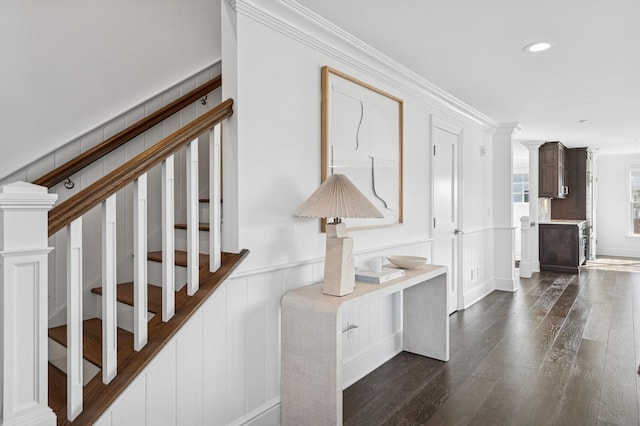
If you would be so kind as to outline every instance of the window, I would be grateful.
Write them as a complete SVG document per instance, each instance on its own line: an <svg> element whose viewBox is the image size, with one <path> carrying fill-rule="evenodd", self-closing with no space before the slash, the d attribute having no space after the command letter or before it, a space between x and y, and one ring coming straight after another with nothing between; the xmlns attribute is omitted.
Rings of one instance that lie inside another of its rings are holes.
<svg viewBox="0 0 640 426"><path fill-rule="evenodd" d="M631 210L631 216L632 222L631 227L632 231L632 235L636 235L640 236L640 167L635 169L631 169L630 174L630 188Z"/></svg>
<svg viewBox="0 0 640 426"><path fill-rule="evenodd" d="M527 203L529 202L529 178L528 173L513 173L513 203L520 203L522 202Z"/></svg>

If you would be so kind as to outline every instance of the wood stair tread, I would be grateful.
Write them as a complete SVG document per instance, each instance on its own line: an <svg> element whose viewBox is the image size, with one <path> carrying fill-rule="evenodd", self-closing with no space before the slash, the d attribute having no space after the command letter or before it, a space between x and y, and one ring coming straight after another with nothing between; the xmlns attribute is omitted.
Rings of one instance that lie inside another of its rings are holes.
<svg viewBox="0 0 640 426"><path fill-rule="evenodd" d="M97 318L83 320L83 356L86 360L99 367L102 368L102 321ZM118 359L122 353L133 350L133 334L121 328L117 328ZM67 326L63 325L49 329L48 335L51 339L66 347L67 343Z"/></svg>
<svg viewBox="0 0 640 426"><path fill-rule="evenodd" d="M181 291L176 293L176 315L168 322L162 322L161 315L157 315L149 321L149 327L148 331L149 339L147 345L138 352L133 351L133 340L127 350L120 351L120 336L118 347L118 374L109 385L104 385L100 374L96 375L91 381L84 386L84 409L72 424L66 418L66 384L58 391L63 395L50 395L50 401L55 401L59 405L59 401L64 401L64 406L58 406L54 410L57 416L57 425L79 424L80 425L93 424L116 399L135 379L200 307L218 287L232 272L248 254L249 250L243 250L239 253L222 253L222 264L218 271L212 273L208 271L208 255L206 255L206 262L202 263L200 271L200 290L193 296L186 296L186 286ZM54 384L60 379L56 376ZM64 331L65 340L66 342L66 331ZM50 386L50 391L55 390Z"/></svg>
<svg viewBox="0 0 640 426"><path fill-rule="evenodd" d="M147 297L148 305L147 310L155 314L161 314L162 310L162 288L148 283L147 288ZM134 287L132 282L122 283L117 285L117 301L134 307ZM176 291L176 305L182 298L187 297L186 290L186 285L180 290ZM102 287L92 288L90 292L102 296Z"/></svg>
<svg viewBox="0 0 640 426"><path fill-rule="evenodd" d="M66 417L66 395L67 377L65 373L52 364L48 362L48 404L55 413L64 413Z"/></svg>
<svg viewBox="0 0 640 426"><path fill-rule="evenodd" d="M187 265L187 251L175 250L175 265L186 267ZM148 252L148 260L159 262L162 263L162 251ZM200 254L199 258L200 268L209 261L209 254Z"/></svg>
<svg viewBox="0 0 640 426"><path fill-rule="evenodd" d="M147 288L147 299L148 303L147 310L155 314L161 313L162 309L162 288L148 283ZM116 285L117 295L117 301L132 306L134 305L134 289L133 282L128 282L126 283L121 283ZM91 292L98 295L102 296L102 287L91 288Z"/></svg>
<svg viewBox="0 0 640 426"><path fill-rule="evenodd" d="M210 230L209 223L200 222L199 226L199 230L202 231L208 231ZM187 224L185 223L179 223L181 224L176 224L175 227L177 229L187 229Z"/></svg>

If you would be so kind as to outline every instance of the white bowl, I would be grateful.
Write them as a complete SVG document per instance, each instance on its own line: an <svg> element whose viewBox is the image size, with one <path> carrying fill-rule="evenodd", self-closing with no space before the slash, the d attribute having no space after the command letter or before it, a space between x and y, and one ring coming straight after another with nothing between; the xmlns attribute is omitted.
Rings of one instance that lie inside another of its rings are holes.
<svg viewBox="0 0 640 426"><path fill-rule="evenodd" d="M423 257L398 255L396 256L387 256L387 259L394 265L400 268L405 269L417 269L427 263L427 259Z"/></svg>

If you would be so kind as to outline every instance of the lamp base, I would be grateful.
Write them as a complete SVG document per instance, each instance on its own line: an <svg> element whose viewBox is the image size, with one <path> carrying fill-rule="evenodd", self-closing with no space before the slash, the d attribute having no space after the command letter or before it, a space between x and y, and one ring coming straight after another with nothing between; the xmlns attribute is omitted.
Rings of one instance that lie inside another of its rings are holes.
<svg viewBox="0 0 640 426"><path fill-rule="evenodd" d="M347 236L346 225L342 223L333 223L327 225L327 231L323 292L324 294L336 296L343 296L352 293L355 287L355 273L353 257L353 239Z"/></svg>

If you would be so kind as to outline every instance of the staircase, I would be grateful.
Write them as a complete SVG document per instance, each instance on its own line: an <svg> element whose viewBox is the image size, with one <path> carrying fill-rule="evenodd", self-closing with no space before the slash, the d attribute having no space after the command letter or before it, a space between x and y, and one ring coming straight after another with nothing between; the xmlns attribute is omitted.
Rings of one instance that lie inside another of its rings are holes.
<svg viewBox="0 0 640 426"><path fill-rule="evenodd" d="M143 350L139 352L133 350L133 333L118 326L118 365L123 367L119 368L117 377L109 385L105 385L100 374L96 374L84 387L85 399L84 410L72 423L66 419L66 374L49 362L49 405L57 415L59 425L78 424L92 424L145 367L170 339L218 286L247 255L248 251L244 250L239 254L223 253L222 268L215 273L208 272L208 256L202 254L203 266L200 271L200 289L195 296L187 296L186 285L176 292L176 315L169 323L161 322L162 302L162 294L161 287L148 283L148 312L154 315L149 322L149 341ZM83 359L101 369L102 349L102 325L100 319L95 318L83 321ZM117 303L133 308L133 283L123 283L117 286ZM66 347L67 326L65 325L49 329L49 338L62 346ZM186 252L176 250L176 264L185 267ZM148 258L154 262L160 261L158 252L151 252ZM101 288L93 288L91 292L101 296Z"/></svg>
<svg viewBox="0 0 640 426"><path fill-rule="evenodd" d="M49 211L48 237L64 229L67 233L67 324L48 329L49 352L48 373L48 405L55 413L58 424L93 424L144 369L248 254L248 250L232 253L221 252L221 148L220 123L232 114L233 100L226 100ZM182 97L152 116L139 122L84 154L42 177L36 183L52 186L130 140L220 84L220 77ZM116 193L128 187L133 189L133 236L133 281L116 283ZM90 289L91 296L83 294L82 271L82 216L95 207L102 209L102 230L92 229L90 237L102 240L102 286ZM147 174L154 167L161 167L162 217L161 226L162 250L147 251ZM181 149L186 150L186 200L187 222L174 224L174 211L180 207L174 205L174 155ZM200 198L198 179L198 140L209 135L209 197ZM83 319L83 299L95 301L99 314L97 318ZM48 337L37 337L37 345L43 346ZM33 279L37 283L46 280L46 275ZM33 375L43 380L42 372L35 371ZM34 312L42 304L33 302ZM176 241L175 233L183 236Z"/></svg>

